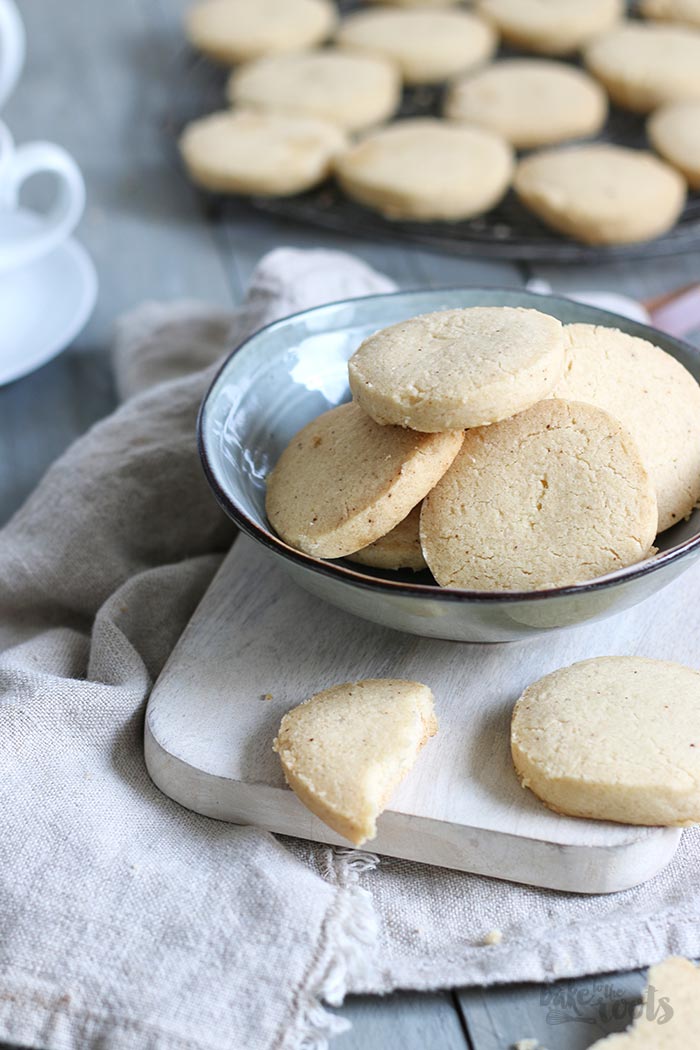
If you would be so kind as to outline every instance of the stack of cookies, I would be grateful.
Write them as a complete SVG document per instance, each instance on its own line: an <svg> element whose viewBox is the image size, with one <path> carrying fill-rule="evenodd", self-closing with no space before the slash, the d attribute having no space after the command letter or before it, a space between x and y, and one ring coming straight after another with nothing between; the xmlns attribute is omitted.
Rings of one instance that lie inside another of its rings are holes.
<svg viewBox="0 0 700 1050"><path fill-rule="evenodd" d="M266 509L271 526L288 545L320 559L344 558L382 570L429 570L440 586L482 591L529 591L579 584L645 559L652 554L655 536L687 516L700 500L700 387L683 366L660 348L614 329L580 324L566 326L538 309L478 307L425 314L383 329L364 341L349 361L349 381L354 400L317 417L292 439L268 479Z"/></svg>
<svg viewBox="0 0 700 1050"><path fill-rule="evenodd" d="M185 130L180 147L191 178L210 191L273 196L293 195L312 188L333 174L345 195L392 220L456 222L484 214L496 206L512 186L522 203L551 228L589 244L614 244L640 241L661 235L675 224L685 204L687 186L700 189L700 24L694 0L645 0L640 8L647 21L623 21L624 0L478 0L470 10L450 1L369 3L341 19L332 0L199 0L188 14L187 34L194 45L209 57L234 68L226 85L230 108L191 123ZM609 103L650 117L646 131L655 153L606 142L580 143L599 135L606 124ZM407 91L421 116L394 120ZM500 40L524 55L494 60ZM516 162L515 151L537 151ZM585 69L568 61L581 53Z"/></svg>

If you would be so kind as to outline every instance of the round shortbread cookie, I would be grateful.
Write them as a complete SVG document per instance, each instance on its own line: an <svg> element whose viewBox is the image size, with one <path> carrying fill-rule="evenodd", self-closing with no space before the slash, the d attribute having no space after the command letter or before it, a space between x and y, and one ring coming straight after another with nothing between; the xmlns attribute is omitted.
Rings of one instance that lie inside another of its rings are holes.
<svg viewBox="0 0 700 1050"><path fill-rule="evenodd" d="M584 60L588 69L605 87L613 101L622 107L641 113L646 113L668 102L700 98L700 31L680 26L626 23L599 38L589 45L584 54Z"/></svg>
<svg viewBox="0 0 700 1050"><path fill-rule="evenodd" d="M342 22L336 38L341 46L381 55L397 63L405 83L414 84L436 83L481 64L493 55L497 43L496 34L490 25L478 17L462 10L410 9L403 10L387 8L361 11L350 15Z"/></svg>
<svg viewBox="0 0 700 1050"><path fill-rule="evenodd" d="M652 114L647 123L647 131L652 147L682 174L693 189L700 190L700 100L693 100L668 104Z"/></svg>
<svg viewBox="0 0 700 1050"><path fill-rule="evenodd" d="M267 55L299 50L319 44L329 36L338 20L335 6L328 0L204 0L189 9L186 16L186 35L196 48L215 60L228 64L234 64Z"/></svg>
<svg viewBox="0 0 700 1050"><path fill-rule="evenodd" d="M415 118L401 121L372 133L338 157L335 168L339 183L350 197L392 219L420 221L442 220L455 221L486 212L498 203L508 189L513 169L512 149L503 139L484 129L465 127L430 118Z"/></svg>
<svg viewBox="0 0 700 1050"><path fill-rule="evenodd" d="M700 28L700 0L641 0L640 9L644 17L662 21L676 22Z"/></svg>
<svg viewBox="0 0 700 1050"><path fill-rule="evenodd" d="M441 311L415 317L386 328L365 339L349 361L349 383L354 397L374 421L429 432L475 427L503 420L525 409L550 394L564 371L566 341L563 328L558 319L537 310L505 307L476 307Z"/></svg>
<svg viewBox="0 0 700 1050"><path fill-rule="evenodd" d="M463 441L463 432L457 431L428 435L393 427L380 427L354 402L328 411L304 427L289 443L267 481L266 511L272 526L282 539L293 547L320 558L337 558L347 556L374 542L398 525L438 481L451 464Z"/></svg>
<svg viewBox="0 0 700 1050"><path fill-rule="evenodd" d="M377 819L394 789L410 770L420 750L438 730L433 694L427 686L412 681L388 679L370 679L336 685L317 694L291 710L283 717L273 748L279 755L286 781L304 805L338 833L358 846L375 836Z"/></svg>
<svg viewBox="0 0 700 1050"><path fill-rule="evenodd" d="M514 188L523 203L549 226L582 242L590 244L620 244L638 242L660 236L675 224L685 204L686 188L683 178L670 166L649 152L600 143L541 151L520 161L515 173Z"/></svg>
<svg viewBox="0 0 700 1050"><path fill-rule="evenodd" d="M584 72L570 65L545 59L506 59L453 82L447 96L444 115L449 119L460 120L488 128L501 135L517 149L527 149L596 134L604 124L607 114L607 98L599 84Z"/></svg>
<svg viewBox="0 0 700 1050"><path fill-rule="evenodd" d="M440 585L480 591L528 591L578 584L635 563L649 553L657 528L657 508L653 487L634 440L615 418L593 405L546 399L509 420L467 431L462 449L449 470L424 501L420 527L421 544L427 564Z"/></svg>
<svg viewBox="0 0 700 1050"><path fill-rule="evenodd" d="M624 6L623 0L478 0L477 9L495 24L506 42L517 48L549 55L564 55L575 51L612 26L621 18Z"/></svg>
<svg viewBox="0 0 700 1050"><path fill-rule="evenodd" d="M344 134L336 125L315 118L248 111L222 111L195 121L186 127L180 141L180 149L189 174L196 183L211 191L276 196L295 194L311 187L328 175L333 158L342 151L346 143Z"/></svg>
<svg viewBox="0 0 700 1050"><path fill-rule="evenodd" d="M553 810L570 815L632 824L686 826L700 821L700 673L675 663L630 656L614 656L585 660L547 675L526 689L514 707L511 728L511 747L514 764L521 782Z"/></svg>
<svg viewBox="0 0 700 1050"><path fill-rule="evenodd" d="M569 325L565 330L569 339L568 362L563 377L554 390L554 397L593 404L608 412L625 426L635 441L656 490L659 517L658 532L664 531L688 515L700 500L700 387L692 375L672 356L651 343L615 329L583 324Z"/></svg>
<svg viewBox="0 0 700 1050"><path fill-rule="evenodd" d="M228 85L228 96L231 103L263 110L303 114L329 120L352 132L374 126L391 117L399 105L401 86L398 68L386 59L376 56L364 55L329 48L313 52L266 57L248 64L233 72Z"/></svg>
<svg viewBox="0 0 700 1050"><path fill-rule="evenodd" d="M409 515L388 533L370 545L348 556L348 560L374 568L393 570L407 569L419 572L427 567L420 544L419 531L421 504L418 504Z"/></svg>

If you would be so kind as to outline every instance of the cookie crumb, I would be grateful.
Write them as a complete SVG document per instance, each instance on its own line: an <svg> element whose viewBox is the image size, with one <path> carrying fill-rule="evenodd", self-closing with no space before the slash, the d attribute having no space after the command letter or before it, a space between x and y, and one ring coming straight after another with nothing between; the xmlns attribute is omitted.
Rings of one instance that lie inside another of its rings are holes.
<svg viewBox="0 0 700 1050"><path fill-rule="evenodd" d="M483 939L483 945L486 946L497 945L502 943L503 937L502 931L498 929L493 929L486 934Z"/></svg>
<svg viewBox="0 0 700 1050"><path fill-rule="evenodd" d="M271 701L273 698L273 694L269 693L266 693L262 694L261 699L264 701Z"/></svg>

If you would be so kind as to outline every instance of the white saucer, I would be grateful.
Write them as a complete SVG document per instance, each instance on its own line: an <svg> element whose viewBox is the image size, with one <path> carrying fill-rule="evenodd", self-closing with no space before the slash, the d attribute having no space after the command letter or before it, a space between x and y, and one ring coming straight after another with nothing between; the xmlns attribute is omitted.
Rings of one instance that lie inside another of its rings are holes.
<svg viewBox="0 0 700 1050"><path fill-rule="evenodd" d="M0 385L6 384L35 370L55 356L69 344L84 326L93 310L97 293L97 278L93 262L83 247L71 238L48 255L35 262L13 271L0 273ZM29 212L16 215L29 226L38 221Z"/></svg>

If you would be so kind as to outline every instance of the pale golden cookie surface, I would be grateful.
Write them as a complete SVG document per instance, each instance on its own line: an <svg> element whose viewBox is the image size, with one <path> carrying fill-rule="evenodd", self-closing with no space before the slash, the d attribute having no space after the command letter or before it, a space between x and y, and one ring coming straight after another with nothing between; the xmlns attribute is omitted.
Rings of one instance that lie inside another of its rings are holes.
<svg viewBox="0 0 700 1050"><path fill-rule="evenodd" d="M409 771L422 747L437 731L433 696L429 688L417 682L391 679L370 679L335 686L317 694L285 715L273 746L280 758L286 780L303 804L340 835L359 845L375 836L377 819L393 790Z"/></svg>
<svg viewBox="0 0 700 1050"><path fill-rule="evenodd" d="M354 402L328 411L304 427L287 446L267 481L266 511L273 528L291 546L320 558L344 557L374 542L398 525L434 485L450 465L462 444L464 434L460 431L428 435L393 427L380 427Z"/></svg>
<svg viewBox="0 0 700 1050"><path fill-rule="evenodd" d="M636 112L646 113L668 102L700 98L700 30L681 26L631 22L623 24L592 42L584 53L585 64L591 73L599 79L615 103Z"/></svg>
<svg viewBox="0 0 700 1050"><path fill-rule="evenodd" d="M402 10L395 8L377 8L354 12L344 19L335 39L341 46L383 56L397 63L406 84L437 83L482 63L492 56L497 44L495 32L487 22L464 10L411 8Z"/></svg>
<svg viewBox="0 0 700 1050"><path fill-rule="evenodd" d="M385 535L370 545L348 556L348 560L374 568L394 570L407 569L420 572L427 567L420 544L419 531L421 504L418 504L406 518Z"/></svg>
<svg viewBox="0 0 700 1050"><path fill-rule="evenodd" d="M528 149L595 134L600 130L607 116L607 99L601 87L586 73L570 65L545 59L505 59L456 80L449 89L445 107L445 116L449 119L459 120L485 127L501 135L517 149Z"/></svg>
<svg viewBox="0 0 700 1050"><path fill-rule="evenodd" d="M213 59L230 65L267 55L299 50L319 44L329 36L337 21L335 5L327 0L201 0L189 9L186 16L186 33L192 44Z"/></svg>
<svg viewBox="0 0 700 1050"><path fill-rule="evenodd" d="M655 111L648 120L647 131L649 139L655 150L684 176L691 188L700 191L700 99L668 104Z"/></svg>
<svg viewBox="0 0 700 1050"><path fill-rule="evenodd" d="M518 164L513 187L523 203L551 227L587 244L621 244L638 242L660 236L672 227L682 212L686 196L686 184L675 169L649 152L600 143L545 150L529 155Z"/></svg>
<svg viewBox="0 0 700 1050"><path fill-rule="evenodd" d="M700 822L700 673L678 664L629 656L613 656L587 660L549 674L526 689L514 708L511 726L511 749L516 770L524 787L528 787L551 808L568 815L642 825L684 825Z"/></svg>
<svg viewBox="0 0 700 1050"><path fill-rule="evenodd" d="M420 221L464 219L487 211L499 202L507 190L513 171L513 150L502 138L485 129L465 127L431 118L413 118L399 121L368 135L337 158L335 169L339 183L348 196L392 219Z"/></svg>
<svg viewBox="0 0 700 1050"><path fill-rule="evenodd" d="M326 177L331 169L333 159L345 148L346 140L342 131L334 124L314 118L247 111L226 110L197 120L186 126L180 141L180 149L189 174L196 183L210 191L277 196L295 194L311 187Z"/></svg>
<svg viewBox="0 0 700 1050"><path fill-rule="evenodd" d="M599 34L612 26L621 18L624 8L623 0L477 0L477 10L494 23L507 43L522 49L550 55L565 55L577 50Z"/></svg>
<svg viewBox="0 0 700 1050"><path fill-rule="evenodd" d="M659 532L664 531L688 515L700 500L700 387L694 378L676 359L653 344L615 329L578 323L565 328L569 343L566 369L552 396L574 401L584 401L604 409L625 426L636 442L656 491L659 513Z"/></svg>
<svg viewBox="0 0 700 1050"><path fill-rule="evenodd" d="M500 423L467 431L462 448L449 470L424 500L420 528L421 544L427 564L440 585L479 591L530 591L577 585L639 561L648 555L657 530L657 509L654 489L633 439L611 415L591 405L550 399Z"/></svg>
<svg viewBox="0 0 700 1050"><path fill-rule="evenodd" d="M427 432L482 426L516 414L551 393L564 371L566 339L562 325L556 318L536 310L504 307L476 307L428 313L391 326L365 339L348 363L351 393L375 421Z"/></svg>
<svg viewBox="0 0 700 1050"><path fill-rule="evenodd" d="M676 22L700 28L700 0L641 0L640 7L643 17L663 21Z"/></svg>
<svg viewBox="0 0 700 1050"><path fill-rule="evenodd" d="M391 62L378 56L327 48L322 50L266 57L247 64L234 71L229 81L227 92L231 104L263 110L300 114L325 119L349 131L356 131L377 125L392 116L399 104L401 84L398 68Z"/></svg>

